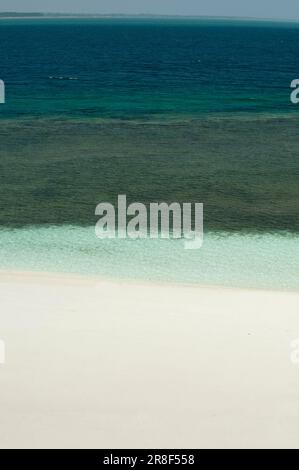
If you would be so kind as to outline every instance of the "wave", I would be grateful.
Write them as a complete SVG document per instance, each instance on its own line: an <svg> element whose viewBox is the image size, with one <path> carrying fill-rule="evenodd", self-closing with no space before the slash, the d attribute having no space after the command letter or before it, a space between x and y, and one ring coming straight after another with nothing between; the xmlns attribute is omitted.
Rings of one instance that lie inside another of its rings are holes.
<svg viewBox="0 0 299 470"><path fill-rule="evenodd" d="M79 78L78 77L66 76L49 76L48 78L52 80L79 80Z"/></svg>

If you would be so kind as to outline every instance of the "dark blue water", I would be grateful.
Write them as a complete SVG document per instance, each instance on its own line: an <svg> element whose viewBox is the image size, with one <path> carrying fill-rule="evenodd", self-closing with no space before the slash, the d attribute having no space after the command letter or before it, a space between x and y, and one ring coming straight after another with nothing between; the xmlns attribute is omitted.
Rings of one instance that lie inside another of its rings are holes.
<svg viewBox="0 0 299 470"><path fill-rule="evenodd" d="M284 23L196 20L20 20L0 21L0 76L7 84L7 106L0 110L1 118L22 116L107 117L126 119L135 118L168 118L180 116L196 116L205 113L297 113L297 108L290 103L290 83L299 73L299 26L294 23Z"/></svg>

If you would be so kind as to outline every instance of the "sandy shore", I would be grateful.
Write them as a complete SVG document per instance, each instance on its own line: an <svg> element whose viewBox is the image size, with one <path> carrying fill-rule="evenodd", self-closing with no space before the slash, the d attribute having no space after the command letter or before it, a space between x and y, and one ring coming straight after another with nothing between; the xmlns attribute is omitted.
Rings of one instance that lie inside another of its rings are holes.
<svg viewBox="0 0 299 470"><path fill-rule="evenodd" d="M6 362L0 365L0 447L6 448L72 447L125 448L298 447L299 423L299 364L292 363L290 356L290 342L299 337L299 294L294 293L172 286L91 280L54 275L22 273L0 273L0 339L5 340Z"/></svg>

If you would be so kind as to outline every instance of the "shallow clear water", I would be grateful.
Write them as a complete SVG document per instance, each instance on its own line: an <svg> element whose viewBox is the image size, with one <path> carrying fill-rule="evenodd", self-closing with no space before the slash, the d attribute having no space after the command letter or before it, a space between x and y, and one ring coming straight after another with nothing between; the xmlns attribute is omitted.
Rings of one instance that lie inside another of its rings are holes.
<svg viewBox="0 0 299 470"><path fill-rule="evenodd" d="M139 240L97 239L93 227L57 226L59 227L30 227L22 229L9 229L0 231L0 247L1 269L12 269L78 273L78 274L104 276L112 278L154 280L242 287L281 289L299 291L298 267L299 263L299 236L283 234L244 235L223 233L211 233L205 234L203 247L199 250L184 250L183 240L155 240L147 239Z"/></svg>

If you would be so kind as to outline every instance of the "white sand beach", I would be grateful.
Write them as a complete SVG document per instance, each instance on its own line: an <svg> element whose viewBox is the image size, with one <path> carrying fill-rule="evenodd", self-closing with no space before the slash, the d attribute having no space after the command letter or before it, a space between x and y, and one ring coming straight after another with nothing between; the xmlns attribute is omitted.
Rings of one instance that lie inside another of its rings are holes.
<svg viewBox="0 0 299 470"><path fill-rule="evenodd" d="M219 448L299 447L299 364L292 364L290 342L299 337L299 293L195 287L86 279L62 275L2 272L0 276L0 339L5 340L6 360L0 367L0 448Z"/></svg>

